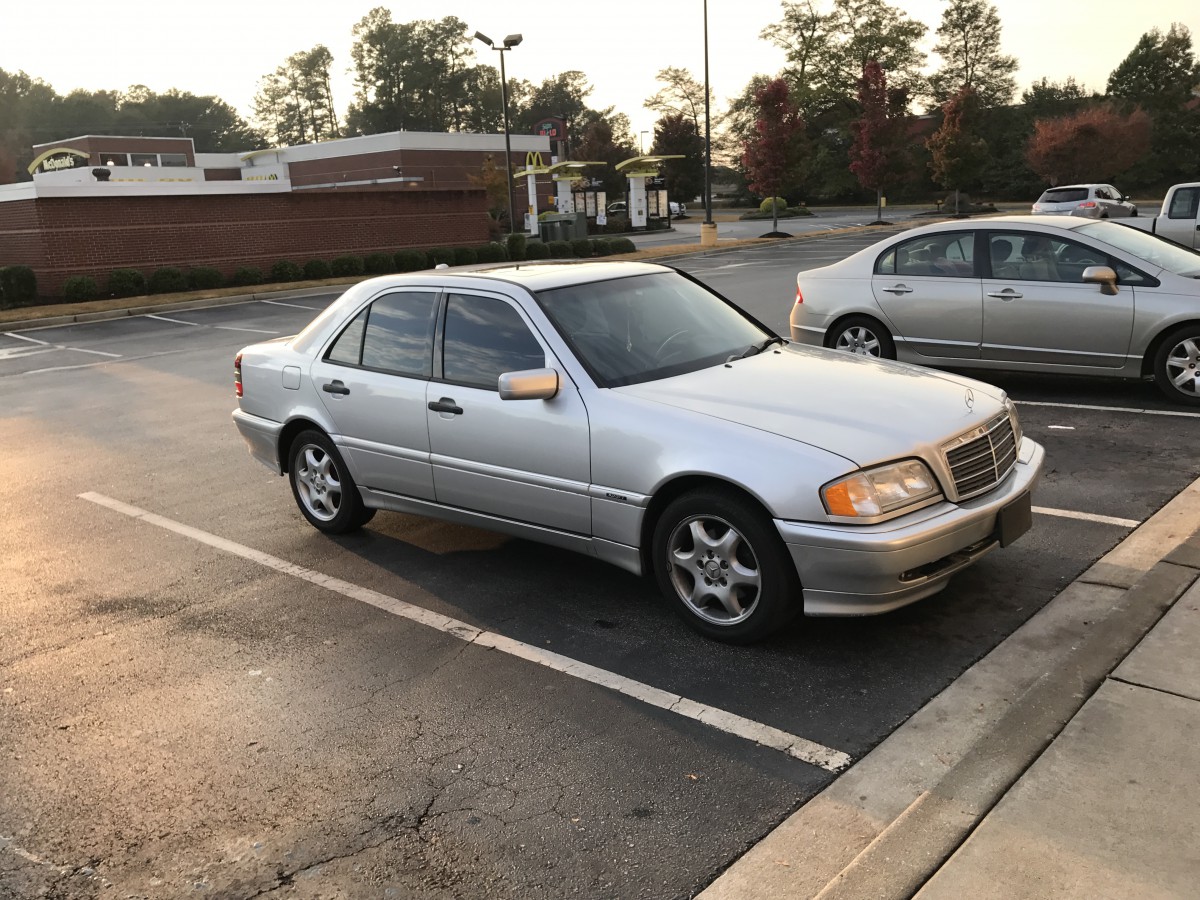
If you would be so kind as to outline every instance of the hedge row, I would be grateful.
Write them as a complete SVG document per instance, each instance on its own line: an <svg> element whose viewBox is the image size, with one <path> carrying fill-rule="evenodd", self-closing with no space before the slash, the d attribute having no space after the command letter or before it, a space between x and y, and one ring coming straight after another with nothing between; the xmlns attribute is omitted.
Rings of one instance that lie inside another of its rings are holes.
<svg viewBox="0 0 1200 900"><path fill-rule="evenodd" d="M402 249L393 254L375 253L366 256L342 255L330 261L310 260L303 265L287 260L278 261L265 273L254 267L240 268L226 279L213 267L197 267L184 270L174 267L159 268L146 277L140 270L125 268L113 270L103 286L90 276L73 276L65 282L64 295L69 302L76 302L108 297L125 297L209 289L225 286L251 286L266 283L273 284L425 270L444 264L448 266L523 260L587 258L634 252L636 247L630 238L599 238L549 242L529 241L524 234L511 234L504 243L496 242L473 247L419 249ZM36 300L36 282L29 267L13 266L0 270L0 295L6 307ZM28 299L10 301L11 297Z"/></svg>

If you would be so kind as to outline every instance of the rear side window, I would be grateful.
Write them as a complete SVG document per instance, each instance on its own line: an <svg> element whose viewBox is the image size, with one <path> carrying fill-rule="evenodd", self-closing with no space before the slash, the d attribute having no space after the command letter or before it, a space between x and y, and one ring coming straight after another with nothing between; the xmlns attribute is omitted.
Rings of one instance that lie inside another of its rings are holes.
<svg viewBox="0 0 1200 900"><path fill-rule="evenodd" d="M1049 203L1075 202L1088 200L1088 190L1085 188L1067 188L1063 189L1050 189L1044 192L1038 202Z"/></svg>
<svg viewBox="0 0 1200 900"><path fill-rule="evenodd" d="M1196 219L1200 202L1200 186L1177 189L1171 200L1168 212L1168 218L1175 219Z"/></svg>
<svg viewBox="0 0 1200 900"><path fill-rule="evenodd" d="M974 273L973 255L974 231L928 234L900 243L877 260L876 270L878 274L893 274L900 276L972 277Z"/></svg>
<svg viewBox="0 0 1200 900"><path fill-rule="evenodd" d="M437 293L428 291L389 293L376 300L356 316L337 338L326 355L329 362L363 367L408 376L429 378L432 370L432 339Z"/></svg>

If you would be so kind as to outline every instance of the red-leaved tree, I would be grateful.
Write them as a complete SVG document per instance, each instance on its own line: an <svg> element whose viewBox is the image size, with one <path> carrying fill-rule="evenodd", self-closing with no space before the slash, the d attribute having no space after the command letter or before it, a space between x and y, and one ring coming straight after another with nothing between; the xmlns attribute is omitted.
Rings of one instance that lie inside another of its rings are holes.
<svg viewBox="0 0 1200 900"><path fill-rule="evenodd" d="M772 199L773 223L772 232L777 232L778 210L774 198L782 194L786 185L797 179L803 157L802 144L804 122L798 107L790 100L788 84L780 78L767 83L755 93L755 108L757 113L754 136L744 143L742 162L747 174L747 184L751 191Z"/></svg>
<svg viewBox="0 0 1200 900"><path fill-rule="evenodd" d="M1130 168L1147 154L1150 148L1152 124L1149 115L1139 108L1124 116L1107 103L1061 117L1038 119L1026 148L1026 159L1031 169L1048 180L1052 185L1109 180Z"/></svg>
<svg viewBox="0 0 1200 900"><path fill-rule="evenodd" d="M850 152L850 169L864 188L874 190L877 198L877 223L881 221L883 188L896 175L904 144L904 113L907 106L907 95L903 89L889 91L885 71L877 61L871 61L864 68L859 84L858 99L863 114L849 125L854 136Z"/></svg>
<svg viewBox="0 0 1200 900"><path fill-rule="evenodd" d="M979 105L977 93L968 86L964 86L949 100L943 104L943 124L925 143L932 156L930 164L934 180L944 187L955 191L955 212L960 213L960 192L963 186L978 177L988 158L987 143L973 131Z"/></svg>

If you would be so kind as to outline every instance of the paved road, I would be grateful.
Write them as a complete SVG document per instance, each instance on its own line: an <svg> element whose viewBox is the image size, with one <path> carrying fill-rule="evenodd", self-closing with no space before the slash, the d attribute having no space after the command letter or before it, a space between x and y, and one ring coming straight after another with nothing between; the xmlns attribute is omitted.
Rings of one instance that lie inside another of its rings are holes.
<svg viewBox="0 0 1200 900"><path fill-rule="evenodd" d="M812 620L762 646L736 649L703 640L676 622L649 584L584 557L475 530L383 513L360 535L327 539L302 522L284 482L249 459L229 420L233 354L245 342L296 331L329 300L309 297L0 335L0 385L7 450L0 531L0 896L124 896L682 897L691 895L837 774L649 703L663 691L857 759L1200 473L1192 445L1197 418L1167 410L1150 385L1015 376L995 379L1019 401L1026 430L1049 450L1034 531L957 578L944 593L894 614L865 620ZM849 235L689 260L683 265L774 326L784 328L796 269L828 262L879 236ZM527 660L412 621L412 610L429 610L524 645ZM546 650L619 676L623 694L548 668Z"/></svg>

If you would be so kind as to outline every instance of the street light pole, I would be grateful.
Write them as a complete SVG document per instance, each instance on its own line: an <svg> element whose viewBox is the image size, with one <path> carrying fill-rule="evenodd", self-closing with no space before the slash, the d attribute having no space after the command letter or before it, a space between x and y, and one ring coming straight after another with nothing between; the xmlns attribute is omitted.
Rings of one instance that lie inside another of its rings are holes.
<svg viewBox="0 0 1200 900"><path fill-rule="evenodd" d="M639 155L644 155L644 145L642 139L642 135L648 134L648 130L643 130L639 132Z"/></svg>
<svg viewBox="0 0 1200 900"><path fill-rule="evenodd" d="M507 98L505 65L504 54L521 43L523 39L521 34L513 34L506 37L501 47L495 46L493 40L477 30L473 37L500 53L501 82L502 94L502 113L506 153L504 169L506 181L508 204L509 234L514 233L513 207L513 177L511 161L511 148Z"/></svg>
<svg viewBox="0 0 1200 900"><path fill-rule="evenodd" d="M705 152L704 175L704 192L705 214L704 225L713 226L712 213L711 184L711 147L709 65L707 0L703 1L703 11L704 73L705 85Z"/></svg>

